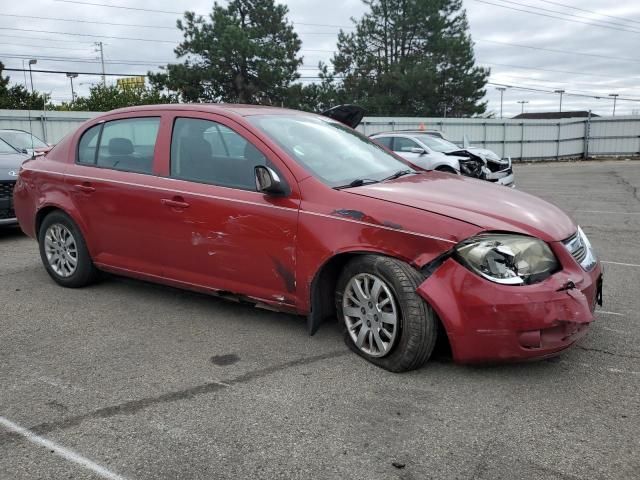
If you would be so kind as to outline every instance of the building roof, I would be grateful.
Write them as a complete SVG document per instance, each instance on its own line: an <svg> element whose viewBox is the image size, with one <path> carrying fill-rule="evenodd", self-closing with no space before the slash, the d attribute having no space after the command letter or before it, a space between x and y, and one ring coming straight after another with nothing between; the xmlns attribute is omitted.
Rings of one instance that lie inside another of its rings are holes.
<svg viewBox="0 0 640 480"><path fill-rule="evenodd" d="M585 118L589 116L589 111L566 111L564 112L532 112L522 113L517 115L512 118L516 119L554 119L577 118ZM599 117L599 115L591 113L591 117Z"/></svg>

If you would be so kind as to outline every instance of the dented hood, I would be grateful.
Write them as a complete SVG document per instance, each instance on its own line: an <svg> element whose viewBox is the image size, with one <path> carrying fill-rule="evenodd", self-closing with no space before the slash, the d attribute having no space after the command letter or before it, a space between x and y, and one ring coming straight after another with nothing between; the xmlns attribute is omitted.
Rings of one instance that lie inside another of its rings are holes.
<svg viewBox="0 0 640 480"><path fill-rule="evenodd" d="M570 217L559 208L539 198L523 192L495 185L489 182L437 172L428 172L420 174L403 177L393 181L379 183L348 189L350 193L383 200L446 216L472 224L487 230L516 232L534 236L546 241L561 241L575 233L577 227ZM420 222L420 218L417 214L415 222Z"/></svg>

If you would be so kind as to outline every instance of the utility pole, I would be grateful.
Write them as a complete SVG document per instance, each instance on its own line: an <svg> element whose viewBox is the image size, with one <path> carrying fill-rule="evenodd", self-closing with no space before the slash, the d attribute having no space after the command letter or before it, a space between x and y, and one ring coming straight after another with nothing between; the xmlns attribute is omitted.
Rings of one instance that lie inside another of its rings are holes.
<svg viewBox="0 0 640 480"><path fill-rule="evenodd" d="M101 41L99 42L95 42L96 47L97 47L96 51L99 52L100 56L102 72L102 85L106 87L105 66L104 61L103 42Z"/></svg>
<svg viewBox="0 0 640 480"><path fill-rule="evenodd" d="M565 92L565 90L559 89L560 90L555 90L554 93L558 93L560 95L559 112L562 112L562 103L563 95Z"/></svg>
<svg viewBox="0 0 640 480"><path fill-rule="evenodd" d="M503 117L503 96L504 92L506 89L506 87L496 87L496 91L497 89L500 93L500 119L504 118Z"/></svg>
<svg viewBox="0 0 640 480"><path fill-rule="evenodd" d="M521 105L521 113L524 113L524 108L525 104L529 103L529 101L521 100L516 103L522 104Z"/></svg>
<svg viewBox="0 0 640 480"><path fill-rule="evenodd" d="M78 74L76 73L67 73L66 75L70 80L71 89L72 97L71 103L73 104L75 101L75 95L73 81L74 78L78 77Z"/></svg>
<svg viewBox="0 0 640 480"><path fill-rule="evenodd" d="M37 64L37 60L35 59L30 59L28 62L30 79L31 91L32 95L34 92L33 80L32 75L32 65Z"/></svg>
<svg viewBox="0 0 640 480"><path fill-rule="evenodd" d="M610 97L613 97L614 101L613 106L613 116L615 116L616 106L617 96L618 98L619 94L609 94Z"/></svg>

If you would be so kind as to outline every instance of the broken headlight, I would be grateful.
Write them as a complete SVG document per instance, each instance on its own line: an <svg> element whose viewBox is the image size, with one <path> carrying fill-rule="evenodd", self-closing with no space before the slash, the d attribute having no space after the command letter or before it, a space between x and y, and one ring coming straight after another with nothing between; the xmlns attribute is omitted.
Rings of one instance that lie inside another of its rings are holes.
<svg viewBox="0 0 640 480"><path fill-rule="evenodd" d="M484 173L483 171L484 163L481 159L475 158L469 158L467 159L460 159L459 162L460 170L461 174L467 176L477 178L482 178Z"/></svg>
<svg viewBox="0 0 640 480"><path fill-rule="evenodd" d="M536 238L517 234L483 234L463 242L456 247L457 256L461 263L476 273L491 281L503 284L514 285L530 284L542 281L556 271L560 265L548 244Z"/></svg>

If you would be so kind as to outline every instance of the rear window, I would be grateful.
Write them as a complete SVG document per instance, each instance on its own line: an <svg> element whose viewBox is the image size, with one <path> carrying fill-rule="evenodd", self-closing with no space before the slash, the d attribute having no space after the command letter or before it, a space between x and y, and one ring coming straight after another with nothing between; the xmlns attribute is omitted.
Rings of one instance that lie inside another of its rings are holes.
<svg viewBox="0 0 640 480"><path fill-rule="evenodd" d="M143 117L110 121L93 127L86 131L81 138L78 147L78 163L93 165L105 168L140 173L152 174L153 168L153 162L155 146L160 123L160 117Z"/></svg>

